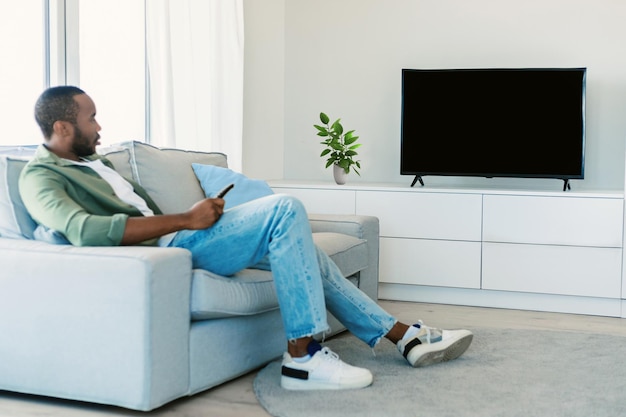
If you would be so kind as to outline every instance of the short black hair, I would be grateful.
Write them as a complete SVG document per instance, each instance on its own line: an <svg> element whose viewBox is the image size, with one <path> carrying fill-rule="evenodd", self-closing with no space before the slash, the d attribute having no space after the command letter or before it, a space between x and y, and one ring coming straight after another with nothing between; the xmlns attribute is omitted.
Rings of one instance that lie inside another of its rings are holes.
<svg viewBox="0 0 626 417"><path fill-rule="evenodd" d="M80 105L74 99L75 95L85 94L85 92L79 88L74 86L59 86L49 88L42 93L35 104L35 119L47 141L51 138L53 131L53 126L56 121L67 121L75 124Z"/></svg>

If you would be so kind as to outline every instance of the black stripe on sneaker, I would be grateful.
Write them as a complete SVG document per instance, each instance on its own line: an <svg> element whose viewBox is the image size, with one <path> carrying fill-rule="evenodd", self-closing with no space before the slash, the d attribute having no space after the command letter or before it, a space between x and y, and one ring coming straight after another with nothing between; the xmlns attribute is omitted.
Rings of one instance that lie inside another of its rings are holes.
<svg viewBox="0 0 626 417"><path fill-rule="evenodd" d="M309 375L308 371L300 370L291 368L286 366L282 366L282 368L281 372L283 376L285 376L298 379L307 380Z"/></svg>
<svg viewBox="0 0 626 417"><path fill-rule="evenodd" d="M407 356L412 348L423 343L419 340L420 339L416 337L405 346L403 354L404 357L407 358Z"/></svg>

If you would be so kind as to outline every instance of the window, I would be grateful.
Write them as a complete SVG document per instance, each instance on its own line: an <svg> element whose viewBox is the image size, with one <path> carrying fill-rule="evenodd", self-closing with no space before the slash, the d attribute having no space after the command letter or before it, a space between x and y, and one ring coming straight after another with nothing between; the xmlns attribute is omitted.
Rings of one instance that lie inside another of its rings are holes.
<svg viewBox="0 0 626 417"><path fill-rule="evenodd" d="M243 0L197 0L192 2L133 0L23 0L0 4L0 52L4 58L0 69L0 120L5 121L0 145L38 144L42 142L41 134L34 120L33 109L36 99L47 86L74 85L86 91L96 103L98 123L102 126L101 143L105 146L128 140L149 141L155 145L224 152L229 155L229 165L238 170L241 164L243 88Z"/></svg>
<svg viewBox="0 0 626 417"><path fill-rule="evenodd" d="M3 63L0 67L0 119L5 127L0 141L0 145L21 145L42 143L42 137L34 119L33 110L36 99L48 85L72 84L84 89L94 100L97 106L98 120L102 127L101 140L104 145L127 140L145 140L145 55L144 0L92 0L86 1L22 0L18 2L4 2L0 4L0 50L3 56Z"/></svg>
<svg viewBox="0 0 626 417"><path fill-rule="evenodd" d="M3 58L0 67L0 119L4 128L0 137L0 145L15 145L36 144L41 142L41 134L35 122L33 112L35 102L45 85L44 12L44 4L42 0L22 0L18 2L0 2L0 49Z"/></svg>
<svg viewBox="0 0 626 417"><path fill-rule="evenodd" d="M101 136L101 144L108 145L127 140L145 140L145 83L145 37L144 0L90 0L80 2L78 13L78 52L79 62L74 63L79 70L75 82L95 101L97 112L97 120L102 127Z"/></svg>

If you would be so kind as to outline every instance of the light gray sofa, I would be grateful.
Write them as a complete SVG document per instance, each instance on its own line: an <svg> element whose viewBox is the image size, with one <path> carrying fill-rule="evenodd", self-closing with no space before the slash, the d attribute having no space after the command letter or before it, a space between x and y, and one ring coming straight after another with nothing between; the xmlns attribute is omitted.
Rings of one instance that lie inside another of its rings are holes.
<svg viewBox="0 0 626 417"><path fill-rule="evenodd" d="M192 270L190 254L184 249L149 247L76 247L33 240L34 223L25 211L17 190L17 178L32 148L21 148L16 156L0 156L0 390L4 390L108 404L139 410L151 410L175 399L203 391L255 369L280 356L286 344L270 271L246 270L233 277L221 277L203 270ZM140 182L166 213L184 211L204 196L190 163L226 165L226 155L158 148L135 142L126 142L105 152L119 172ZM378 279L378 219L366 216L324 216L310 215L315 242L331 255L346 277L376 300ZM332 335L344 329L331 317ZM15 154L14 148L4 152Z"/></svg>

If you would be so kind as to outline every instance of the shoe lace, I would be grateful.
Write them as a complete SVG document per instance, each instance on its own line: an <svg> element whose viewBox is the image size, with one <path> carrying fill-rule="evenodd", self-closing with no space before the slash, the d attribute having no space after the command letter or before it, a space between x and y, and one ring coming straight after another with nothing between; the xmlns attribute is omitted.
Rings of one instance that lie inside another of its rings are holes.
<svg viewBox="0 0 626 417"><path fill-rule="evenodd" d="M428 343L432 343L431 338L432 337L439 340L441 336L442 331L440 329L424 325L422 320L418 320L418 323L421 329L425 330L426 334L426 340Z"/></svg>
<svg viewBox="0 0 626 417"><path fill-rule="evenodd" d="M323 356L323 359L330 361L340 361L339 356L337 353L333 352L330 348L326 347L323 347L320 352Z"/></svg>
<svg viewBox="0 0 626 417"><path fill-rule="evenodd" d="M426 339L429 344L431 343L431 328L427 326L420 327L426 331Z"/></svg>

